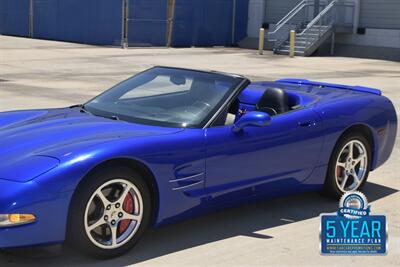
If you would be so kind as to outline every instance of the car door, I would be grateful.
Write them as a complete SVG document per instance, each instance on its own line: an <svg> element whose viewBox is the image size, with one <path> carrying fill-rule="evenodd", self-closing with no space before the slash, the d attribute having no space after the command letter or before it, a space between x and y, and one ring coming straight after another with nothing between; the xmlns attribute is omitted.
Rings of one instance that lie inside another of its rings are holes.
<svg viewBox="0 0 400 267"><path fill-rule="evenodd" d="M309 176L317 163L322 146L323 135L321 121L315 112L310 109L301 109L272 117L272 121L270 125L262 127L247 127L238 133L234 133L231 126L223 126L206 129L206 137L207 154L206 161L206 189L210 197L217 201L230 201L237 198L244 197L257 193L270 193L274 190L280 190L280 185L287 189L298 185Z"/></svg>

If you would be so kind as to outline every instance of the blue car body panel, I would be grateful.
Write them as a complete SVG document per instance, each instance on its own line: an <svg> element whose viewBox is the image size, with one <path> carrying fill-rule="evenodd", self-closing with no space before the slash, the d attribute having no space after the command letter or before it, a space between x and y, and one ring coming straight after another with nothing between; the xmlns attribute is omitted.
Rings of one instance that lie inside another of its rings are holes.
<svg viewBox="0 0 400 267"><path fill-rule="evenodd" d="M373 138L373 155L372 170L380 166L389 158L395 142L397 126L397 117L392 103L376 89L328 84L301 80L288 79L275 82L253 82L238 96L240 108L252 111L265 88L277 87L285 90L298 109L272 117L271 125L264 127L250 127L239 133L233 133L230 126L209 127L204 129L172 128L142 125L92 116L73 108L8 112L0 113L0 146L2 150L0 156L0 214L15 213L34 213L39 220L32 224L0 229L0 248L36 245L63 242L66 234L69 206L75 190L84 177L97 166L111 160L127 160L135 162L147 170L157 198L154 226L175 222L216 208L230 206L249 200L295 193L320 190L324 182L330 156L338 139L351 126L362 125L368 128Z"/></svg>
<svg viewBox="0 0 400 267"><path fill-rule="evenodd" d="M322 87L328 87L332 88L339 89L351 90L361 92L370 93L378 95L382 95L382 93L379 89L367 87L359 86L353 86L338 84L319 82L317 82L304 79L281 79L276 81L276 82L281 83L289 83L301 85L308 85Z"/></svg>

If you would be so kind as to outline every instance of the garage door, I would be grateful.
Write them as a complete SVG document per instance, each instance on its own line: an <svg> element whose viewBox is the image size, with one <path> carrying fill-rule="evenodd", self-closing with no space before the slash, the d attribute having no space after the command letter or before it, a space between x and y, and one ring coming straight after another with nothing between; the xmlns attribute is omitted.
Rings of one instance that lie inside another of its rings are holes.
<svg viewBox="0 0 400 267"><path fill-rule="evenodd" d="M113 1L105 0L33 0L33 37L35 38L66 41L102 45L121 45L122 1L120 0Z"/></svg>
<svg viewBox="0 0 400 267"><path fill-rule="evenodd" d="M167 14L168 0L128 0L128 42L129 46L165 46L167 42L167 37L166 33L167 29Z"/></svg>
<svg viewBox="0 0 400 267"><path fill-rule="evenodd" d="M205 0L201 1L193 0L176 0L173 36L173 46L179 47L192 46L211 46L216 45L227 46L232 44L232 28L233 0Z"/></svg>
<svg viewBox="0 0 400 267"><path fill-rule="evenodd" d="M0 0L0 34L28 37L29 33L29 4L30 6L29 0L21 0L17 1L13 0Z"/></svg>

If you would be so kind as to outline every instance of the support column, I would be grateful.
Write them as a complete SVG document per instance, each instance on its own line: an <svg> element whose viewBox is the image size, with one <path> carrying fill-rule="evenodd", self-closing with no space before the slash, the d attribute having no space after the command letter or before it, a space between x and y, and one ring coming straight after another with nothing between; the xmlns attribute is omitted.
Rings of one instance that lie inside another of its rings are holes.
<svg viewBox="0 0 400 267"><path fill-rule="evenodd" d="M121 47L123 48L127 48L128 46L128 25L129 7L129 0L122 0L122 22L121 43Z"/></svg>
<svg viewBox="0 0 400 267"><path fill-rule="evenodd" d="M29 29L28 36L31 38L33 38L33 33L34 29L33 27L34 21L33 23L34 19L34 0L29 0Z"/></svg>
<svg viewBox="0 0 400 267"><path fill-rule="evenodd" d="M237 0L233 0L232 17L232 35L231 40L232 46L235 42L236 26L236 8Z"/></svg>
<svg viewBox="0 0 400 267"><path fill-rule="evenodd" d="M167 15L167 40L166 44L168 48L169 47L173 44L172 43L173 26L174 20L175 10L175 6L176 0L168 0Z"/></svg>
<svg viewBox="0 0 400 267"><path fill-rule="evenodd" d="M314 18L320 13L319 10L320 4L320 0L314 0L314 12L313 16Z"/></svg>
<svg viewBox="0 0 400 267"><path fill-rule="evenodd" d="M332 56L334 55L335 45L335 34L333 31L331 38L331 42L330 55Z"/></svg>
<svg viewBox="0 0 400 267"><path fill-rule="evenodd" d="M360 7L360 1L358 0L353 0L354 4L353 21L353 34L356 34L359 26Z"/></svg>
<svg viewBox="0 0 400 267"><path fill-rule="evenodd" d="M250 37L257 38L259 34L259 30L262 25L264 21L265 7L265 0L250 0L249 3L248 18L248 22L247 35Z"/></svg>

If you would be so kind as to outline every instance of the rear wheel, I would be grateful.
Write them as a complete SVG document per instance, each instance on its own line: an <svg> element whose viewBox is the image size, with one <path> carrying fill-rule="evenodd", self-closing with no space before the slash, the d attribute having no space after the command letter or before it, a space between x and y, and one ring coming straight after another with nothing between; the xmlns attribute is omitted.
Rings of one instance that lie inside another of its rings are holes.
<svg viewBox="0 0 400 267"><path fill-rule="evenodd" d="M75 194L71 208L68 236L71 245L92 256L100 258L109 258L118 256L124 253L133 247L139 239L149 224L151 203L149 191L142 177L137 173L126 167L108 167L89 175L79 187Z"/></svg>
<svg viewBox="0 0 400 267"><path fill-rule="evenodd" d="M336 146L331 157L330 162L328 167L328 171L325 183L325 192L332 196L339 198L346 192L359 190L365 183L368 177L371 163L371 152L370 143L363 135L356 133L351 133L341 138L341 139Z"/></svg>

